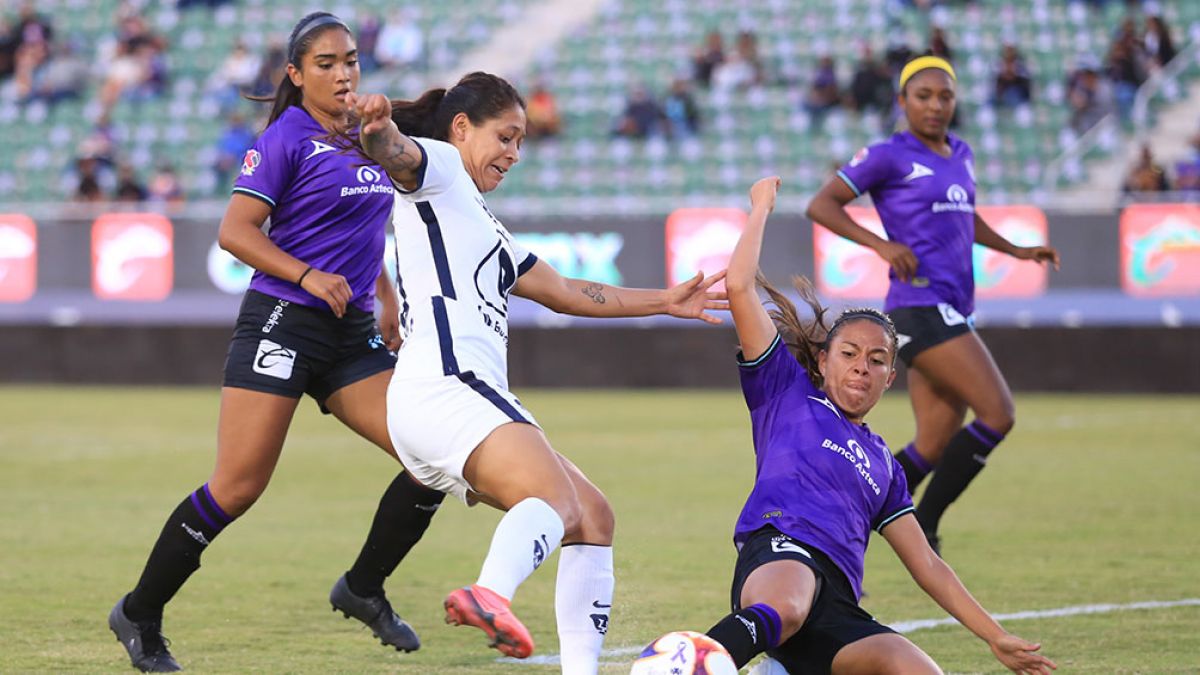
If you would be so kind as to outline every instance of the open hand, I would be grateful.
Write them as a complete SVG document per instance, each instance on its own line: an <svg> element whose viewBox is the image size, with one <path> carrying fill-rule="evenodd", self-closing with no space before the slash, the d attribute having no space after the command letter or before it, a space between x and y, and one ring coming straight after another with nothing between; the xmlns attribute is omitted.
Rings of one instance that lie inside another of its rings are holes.
<svg viewBox="0 0 1200 675"><path fill-rule="evenodd" d="M1034 246L1030 247L1020 247L1016 249L1015 255L1018 259L1031 260L1041 263L1052 263L1056 272L1060 267L1060 257L1058 252L1054 247L1048 246Z"/></svg>
<svg viewBox="0 0 1200 675"><path fill-rule="evenodd" d="M722 319L708 314L706 310L728 310L727 294L722 291L710 291L711 286L725 277L726 272L724 270L705 278L703 272L680 284L666 290L667 314L681 318L696 318L711 324L723 324Z"/></svg>
<svg viewBox="0 0 1200 675"><path fill-rule="evenodd" d="M990 646L996 658L1011 670L1021 675L1049 675L1057 667L1055 663L1041 654L1036 653L1042 646L1037 643L1032 643L1016 636L1007 633L994 641Z"/></svg>

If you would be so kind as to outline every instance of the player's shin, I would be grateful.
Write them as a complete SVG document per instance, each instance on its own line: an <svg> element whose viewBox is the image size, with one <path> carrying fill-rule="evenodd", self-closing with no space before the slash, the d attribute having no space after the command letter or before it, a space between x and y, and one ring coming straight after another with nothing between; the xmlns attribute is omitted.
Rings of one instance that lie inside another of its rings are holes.
<svg viewBox="0 0 1200 675"><path fill-rule="evenodd" d="M182 501L168 518L151 552L138 584L125 601L124 612L132 621L144 621L160 617L165 606L200 565L201 554L218 534L233 521L217 504L206 483Z"/></svg>
<svg viewBox="0 0 1200 675"><path fill-rule="evenodd" d="M769 605L762 603L758 603L728 615L707 631L708 635L720 643L729 653L738 669L747 664L753 657L777 646L781 639L782 622L776 610Z"/></svg>
<svg viewBox="0 0 1200 675"><path fill-rule="evenodd" d="M564 532L564 526L561 516L548 504L539 498L527 498L514 505L504 516L496 527L488 554L483 564L477 584L511 600L518 586L551 555L561 542Z"/></svg>
<svg viewBox="0 0 1200 675"><path fill-rule="evenodd" d="M400 472L382 496L366 540L354 566L346 573L346 580L354 594L364 597L377 596L383 594L383 583L423 535L444 498L444 493L421 486L405 472Z"/></svg>
<svg viewBox="0 0 1200 675"><path fill-rule="evenodd" d="M584 544L564 545L560 554L555 595L555 606L563 675L593 675L597 672L599 658L609 623L614 586L613 559L612 547Z"/></svg>

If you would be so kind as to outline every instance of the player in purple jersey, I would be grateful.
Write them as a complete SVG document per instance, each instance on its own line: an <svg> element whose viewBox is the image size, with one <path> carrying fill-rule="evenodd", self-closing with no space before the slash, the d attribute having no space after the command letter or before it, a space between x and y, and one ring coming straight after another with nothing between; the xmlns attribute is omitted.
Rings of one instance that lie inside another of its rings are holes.
<svg viewBox="0 0 1200 675"><path fill-rule="evenodd" d="M337 152L321 139L350 127L347 101L360 79L355 42L348 26L332 15L320 11L302 18L290 35L287 74L280 83L266 129L247 154L220 229L219 244L256 270L241 310L226 361L221 401L216 465L209 481L183 500L167 520L135 588L114 606L108 621L137 668L150 673L180 670L160 632L164 607L197 568L208 544L262 495L273 472L299 399L306 393L351 429L396 457L386 426L386 393L399 343L397 294L382 267L385 229L394 205L393 187L381 169ZM334 607L365 622L384 643L408 652L420 646L415 632L394 613L382 590L382 581L421 536L445 495L422 486L402 471L385 493L362 555L330 593ZM373 313L376 299L383 305L378 329ZM261 229L270 217L269 235Z"/></svg>
<svg viewBox="0 0 1200 675"><path fill-rule="evenodd" d="M752 213L730 259L726 280L729 304L741 349L738 359L743 393L750 412L756 463L755 484L736 525L734 540L739 552L732 590L733 611L707 632L727 648L739 668L764 651L795 675L814 673L940 673L932 659L907 639L879 623L858 606L864 558L871 529L883 535L918 584L949 613L987 643L1002 664L1020 673L1047 673L1056 665L1036 652L1041 646L1009 634L977 603L948 565L931 550L914 516L903 472L880 437L871 432L863 420L895 378L896 335L888 316L871 309L847 309L826 330L824 313L806 279L799 279L796 286L815 317L804 321L787 297L756 277L766 220L775 204L779 178L759 180L751 190ZM763 285L776 307L769 312L758 296L757 285Z"/></svg>
<svg viewBox="0 0 1200 675"><path fill-rule="evenodd" d="M941 58L926 56L911 61L901 72L899 101L910 127L885 141L863 149L820 190L808 206L807 216L834 232L874 250L892 267L885 309L895 322L900 342L899 356L908 367L908 389L916 421L916 438L896 455L907 474L910 494L931 471L934 475L916 510L917 518L935 550L941 549L938 528L943 513L982 469L989 454L1015 425L1012 393L987 348L973 329L974 291L972 248L974 242L1021 259L1060 265L1058 252L1051 246L1017 247L993 230L975 211L974 160L970 145L947 131L955 109L955 76L951 65ZM843 206L869 192L887 233L887 240L853 222ZM975 412L975 420L963 427L967 408Z"/></svg>

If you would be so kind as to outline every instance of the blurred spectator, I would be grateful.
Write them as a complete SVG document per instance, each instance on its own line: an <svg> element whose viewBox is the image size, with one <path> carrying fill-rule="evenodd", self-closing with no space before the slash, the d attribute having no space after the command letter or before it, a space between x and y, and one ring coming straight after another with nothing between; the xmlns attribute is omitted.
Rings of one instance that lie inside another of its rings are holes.
<svg viewBox="0 0 1200 675"><path fill-rule="evenodd" d="M927 54L940 57L951 62L953 61L952 51L947 42L944 30L939 25L932 28Z"/></svg>
<svg viewBox="0 0 1200 675"><path fill-rule="evenodd" d="M905 43L894 42L889 44L885 57L885 62L888 68L890 74L893 79L897 78L902 69L910 60L916 56L915 52Z"/></svg>
<svg viewBox="0 0 1200 675"><path fill-rule="evenodd" d="M218 7L231 1L232 0L177 0L177 7L182 10L192 7L198 7L202 6L211 9Z"/></svg>
<svg viewBox="0 0 1200 675"><path fill-rule="evenodd" d="M424 67L425 51L424 38L419 28L406 10L395 10L386 21L379 33L374 55L379 65L382 69Z"/></svg>
<svg viewBox="0 0 1200 675"><path fill-rule="evenodd" d="M99 164L94 158L82 157L76 161L75 172L77 176L76 181L77 188L73 197L76 201L87 202L101 202L105 200L99 172Z"/></svg>
<svg viewBox="0 0 1200 675"><path fill-rule="evenodd" d="M251 51L242 39L238 39L220 66L213 74L209 82L209 88L224 108L236 104L241 96L251 92L262 65L262 58Z"/></svg>
<svg viewBox="0 0 1200 675"><path fill-rule="evenodd" d="M34 85L34 72L50 57L52 30L48 21L36 13L33 2L24 2L21 7L16 25L13 30L15 41L13 48L12 64L17 98L24 100L31 97Z"/></svg>
<svg viewBox="0 0 1200 675"><path fill-rule="evenodd" d="M690 82L682 78L678 78L673 81L670 91L663 104L664 116L666 121L668 135L673 138L684 138L692 136L699 132L700 120L699 109L692 95Z"/></svg>
<svg viewBox="0 0 1200 675"><path fill-rule="evenodd" d="M1197 132L1190 140L1193 155L1188 159L1178 162L1176 166L1176 189L1183 191L1200 191L1200 132Z"/></svg>
<svg viewBox="0 0 1200 675"><path fill-rule="evenodd" d="M822 55L819 60L815 71L813 75L803 103L805 109L816 118L820 118L828 111L838 105L840 98L839 89L832 57L828 55Z"/></svg>
<svg viewBox="0 0 1200 675"><path fill-rule="evenodd" d="M264 56L261 61L260 67L251 89L251 93L256 96L269 96L275 93L286 71L286 53L284 44L277 39L270 43Z"/></svg>
<svg viewBox="0 0 1200 675"><path fill-rule="evenodd" d="M184 200L184 192L180 181L173 167L169 162L163 161L156 168L147 185L147 201L162 202L172 204L179 203Z"/></svg>
<svg viewBox="0 0 1200 675"><path fill-rule="evenodd" d="M360 68L363 73L371 72L377 69L379 64L375 57L379 36L382 29L382 22L375 14L368 14L357 26L356 35Z"/></svg>
<svg viewBox="0 0 1200 675"><path fill-rule="evenodd" d="M138 179L134 169L130 164L122 163L118 168L116 189L114 195L114 200L122 202L141 202L147 198L147 190Z"/></svg>
<svg viewBox="0 0 1200 675"><path fill-rule="evenodd" d="M1127 193L1134 192L1159 192L1171 190L1164 170L1155 160L1149 145L1143 145L1140 158L1128 175L1123 186L1123 192Z"/></svg>
<svg viewBox="0 0 1200 675"><path fill-rule="evenodd" d="M706 35L704 45L697 50L692 59L694 80L702 86L707 87L711 85L714 70L725 61L723 38L718 30L710 30Z"/></svg>
<svg viewBox="0 0 1200 675"><path fill-rule="evenodd" d="M71 43L64 41L53 43L50 58L34 74L30 99L43 101L52 105L62 100L78 98L88 85L89 66L77 53Z"/></svg>
<svg viewBox="0 0 1200 675"><path fill-rule="evenodd" d="M158 96L166 86L165 40L148 29L143 18L138 13L127 13L120 18L116 41L99 94L102 110L107 114L121 97L143 100ZM118 8L119 13L129 8Z"/></svg>
<svg viewBox="0 0 1200 675"><path fill-rule="evenodd" d="M1029 103L1032 98L1032 79L1028 70L1016 47L1011 44L1006 44L1003 49L1000 65L996 76L994 97L993 102L997 105L1007 107L1017 107Z"/></svg>
<svg viewBox="0 0 1200 675"><path fill-rule="evenodd" d="M617 135L635 138L643 138L660 133L664 115L662 108L652 96L644 85L637 85L631 92L627 100L625 109L619 118L613 131Z"/></svg>
<svg viewBox="0 0 1200 675"><path fill-rule="evenodd" d="M241 113L233 112L226 118L226 125L217 141L217 153L214 170L217 186L229 187L240 168L245 157L247 150L253 146L256 136Z"/></svg>
<svg viewBox="0 0 1200 675"><path fill-rule="evenodd" d="M1082 59L1077 70L1070 74L1067 86L1067 98L1071 111L1070 125L1078 135L1085 133L1105 116L1113 112L1113 102L1111 88L1107 82L1100 78L1097 67L1091 59Z"/></svg>
<svg viewBox="0 0 1200 675"><path fill-rule="evenodd" d="M19 37L7 17L0 13L0 79L7 78L14 73L15 52L19 42Z"/></svg>
<svg viewBox="0 0 1200 675"><path fill-rule="evenodd" d="M549 91L543 83L539 82L535 85L527 102L526 114L527 120L527 137L532 138L544 138L557 136L561 130L561 117L558 109L556 97Z"/></svg>
<svg viewBox="0 0 1200 675"><path fill-rule="evenodd" d="M885 63L876 60L870 47L863 45L860 60L855 69L846 102L850 108L860 112L872 109L885 112L892 107L894 95L891 76Z"/></svg>
<svg viewBox="0 0 1200 675"><path fill-rule="evenodd" d="M715 68L712 75L712 86L719 90L742 89L765 82L765 71L759 51L756 33L749 31L743 31L738 34L733 54Z"/></svg>
<svg viewBox="0 0 1200 675"><path fill-rule="evenodd" d="M1112 84L1115 103L1122 120L1129 121L1137 90L1147 77L1140 55L1137 51L1137 43L1127 39L1118 39L1111 47L1106 68L1108 77Z"/></svg>
<svg viewBox="0 0 1200 675"><path fill-rule="evenodd" d="M1172 39L1170 30L1161 16L1151 14L1145 18L1145 34L1143 40L1144 49L1153 67L1160 68L1164 66L1172 60L1177 52Z"/></svg>

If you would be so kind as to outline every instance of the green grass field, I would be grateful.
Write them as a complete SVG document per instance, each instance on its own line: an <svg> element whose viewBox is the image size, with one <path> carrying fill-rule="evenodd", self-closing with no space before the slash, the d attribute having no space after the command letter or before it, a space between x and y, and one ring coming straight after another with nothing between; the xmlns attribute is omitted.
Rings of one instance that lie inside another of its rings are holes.
<svg viewBox="0 0 1200 675"><path fill-rule="evenodd" d="M256 507L212 544L201 568L168 609L165 628L177 657L190 672L323 672L488 673L555 672L554 666L500 663L477 630L444 626L440 602L449 589L475 580L497 513L447 502L428 534L388 585L393 602L425 640L420 652L403 656L379 646L363 628L329 611L328 588L355 556L379 495L396 471L388 459L304 402L271 487ZM132 586L165 517L185 495L206 480L214 458L217 390L5 387L0 396L0 672L128 672L128 660L106 627L107 610ZM944 554L984 605L997 614L1093 604L1200 598L1200 397L1019 396L1017 427L965 498L951 510L944 524ZM602 392L523 391L521 398L538 417L556 447L574 460L609 495L617 514L617 594L607 646L614 649L637 647L669 629L705 629L726 612L733 551L729 536L754 472L747 417L737 392L620 391ZM1200 672L1200 606L1008 621L1011 631L1042 642L1063 673ZM945 616L912 582L882 539L876 537L868 558L866 608L886 623ZM1000 668L984 644L957 625L913 632L910 637L950 672L997 672ZM522 585L515 607L534 633L540 655L557 652L553 615L553 563ZM892 394L868 418L894 447L908 441L913 426L906 398ZM610 657L604 673L627 673L628 652Z"/></svg>

